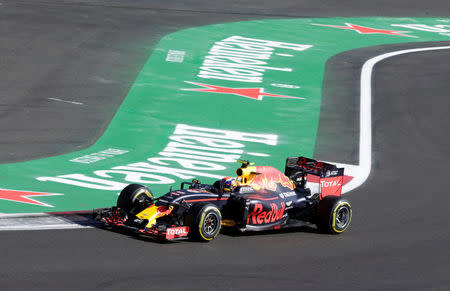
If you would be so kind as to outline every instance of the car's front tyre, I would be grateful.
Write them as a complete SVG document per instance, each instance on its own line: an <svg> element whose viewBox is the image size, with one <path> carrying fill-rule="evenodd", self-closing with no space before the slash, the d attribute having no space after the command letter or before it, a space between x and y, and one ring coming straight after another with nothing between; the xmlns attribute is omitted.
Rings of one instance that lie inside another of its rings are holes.
<svg viewBox="0 0 450 291"><path fill-rule="evenodd" d="M127 213L134 212L131 214L136 214L150 205L153 201L153 195L151 191L148 187L138 184L130 184L121 191L117 200L117 207L118 207Z"/></svg>
<svg viewBox="0 0 450 291"><path fill-rule="evenodd" d="M222 219L221 214L219 210L214 204L208 203L197 203L190 208L188 212L188 217L190 229L190 236L194 239L207 242L212 240L219 234L221 227Z"/></svg>

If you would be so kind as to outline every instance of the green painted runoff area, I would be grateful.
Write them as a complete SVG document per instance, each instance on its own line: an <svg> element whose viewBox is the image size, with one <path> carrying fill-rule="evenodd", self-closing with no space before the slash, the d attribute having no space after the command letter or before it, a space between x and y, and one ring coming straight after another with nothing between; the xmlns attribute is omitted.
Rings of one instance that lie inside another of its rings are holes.
<svg viewBox="0 0 450 291"><path fill-rule="evenodd" d="M261 165L272 165L282 169L286 157L300 155L313 156L320 113L322 83L326 61L338 53L359 48L387 44L450 40L450 20L425 18L319 18L315 19L295 19L265 20L219 24L182 30L164 37L154 50L106 131L93 146L85 150L54 157L19 163L0 165L0 189L33 192L25 193L0 191L0 213L21 213L86 210L113 205L122 186L136 181L148 185L157 196L165 194L171 185L176 189L181 181L197 177L203 182L211 182L220 177L234 175L238 158L249 159Z"/></svg>

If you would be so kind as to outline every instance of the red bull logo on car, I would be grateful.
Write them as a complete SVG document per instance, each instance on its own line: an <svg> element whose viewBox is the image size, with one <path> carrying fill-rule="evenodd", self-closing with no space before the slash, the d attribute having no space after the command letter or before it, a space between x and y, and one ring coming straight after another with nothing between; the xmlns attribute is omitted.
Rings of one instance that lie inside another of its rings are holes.
<svg viewBox="0 0 450 291"><path fill-rule="evenodd" d="M265 190L276 191L279 184L280 185L291 190L293 190L295 187L294 183L287 177L277 169L269 166L257 166L256 169L257 174L253 179L249 185L256 190Z"/></svg>
<svg viewBox="0 0 450 291"><path fill-rule="evenodd" d="M263 204L259 203L255 204L253 211L249 214L247 220L247 224L251 224L256 225L273 223L282 219L285 211L285 204L286 203L282 202L280 207L274 203L270 203L271 209L269 210L264 210Z"/></svg>

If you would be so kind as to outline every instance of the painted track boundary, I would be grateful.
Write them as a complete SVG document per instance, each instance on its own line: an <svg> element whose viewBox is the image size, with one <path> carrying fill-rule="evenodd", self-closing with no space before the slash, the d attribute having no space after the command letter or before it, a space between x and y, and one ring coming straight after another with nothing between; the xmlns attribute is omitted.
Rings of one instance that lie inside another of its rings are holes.
<svg viewBox="0 0 450 291"><path fill-rule="evenodd" d="M360 128L359 151L359 165L354 165L337 163L340 167L345 167L347 173L354 177L350 182L343 186L343 191L344 193L352 191L362 185L368 178L370 174L372 165L372 77L373 69L377 63L388 58L404 54L428 51L450 49L450 46L440 46L438 47L430 47L410 49L395 51L376 56L366 61L363 65L361 70L360 87Z"/></svg>
<svg viewBox="0 0 450 291"><path fill-rule="evenodd" d="M375 65L384 60L392 57L404 54L428 51L450 49L450 46L439 46L400 50L382 54L371 58L364 63L361 70L360 87L360 128L359 151L359 164L355 165L336 163L341 167L345 167L347 173L354 177L350 182L343 186L343 193L349 192L359 187L367 180L370 175L372 164L372 76ZM66 213L34 213L12 214L0 214L0 231L25 230L73 229L90 228L99 223L80 215L84 213L72 212Z"/></svg>

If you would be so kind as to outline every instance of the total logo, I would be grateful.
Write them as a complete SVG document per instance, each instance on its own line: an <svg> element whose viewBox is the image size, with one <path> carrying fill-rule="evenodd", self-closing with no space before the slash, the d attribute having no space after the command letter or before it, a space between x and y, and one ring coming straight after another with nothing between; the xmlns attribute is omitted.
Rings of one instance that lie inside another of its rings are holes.
<svg viewBox="0 0 450 291"><path fill-rule="evenodd" d="M333 181L320 181L321 187L324 188L332 187L341 186L341 184L340 180L337 180Z"/></svg>
<svg viewBox="0 0 450 291"><path fill-rule="evenodd" d="M166 238L168 239L172 239L176 237L182 237L187 236L189 231L189 227L175 227L173 228L168 228L166 231Z"/></svg>

